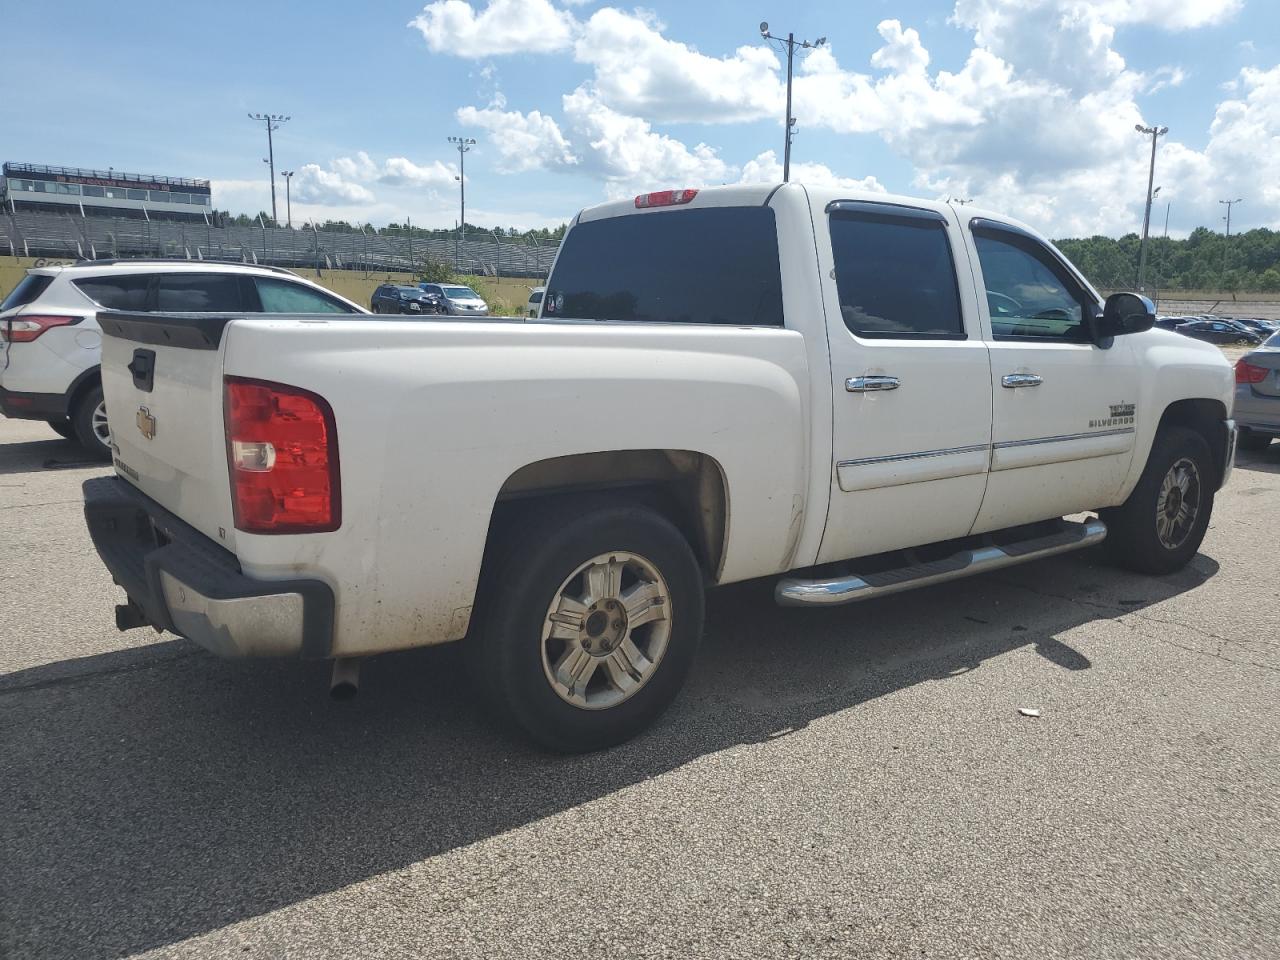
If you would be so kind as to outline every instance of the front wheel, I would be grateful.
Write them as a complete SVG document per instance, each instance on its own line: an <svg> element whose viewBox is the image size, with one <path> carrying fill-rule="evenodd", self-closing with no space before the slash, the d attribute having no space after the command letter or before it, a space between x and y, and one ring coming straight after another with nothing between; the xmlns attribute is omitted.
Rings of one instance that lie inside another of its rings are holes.
<svg viewBox="0 0 1280 960"><path fill-rule="evenodd" d="M80 399L71 417L71 423L76 439L84 450L95 460L110 461L112 456L111 439L102 387L98 385L89 389Z"/></svg>
<svg viewBox="0 0 1280 960"><path fill-rule="evenodd" d="M1156 437L1144 471L1130 496L1122 506L1101 511L1100 516L1108 526L1107 550L1120 565L1137 572L1159 575L1175 572L1185 566L1198 550L1207 530L1212 510L1218 474L1207 443L1199 433L1185 428L1174 427L1161 430Z"/></svg>
<svg viewBox="0 0 1280 960"><path fill-rule="evenodd" d="M702 575L688 542L665 517L644 507L613 500L576 499L528 514L508 529L487 560L476 627L466 642L471 673L492 706L508 721L541 746L570 754L601 749L629 740L656 720L676 696L690 669L702 631L704 607Z"/></svg>

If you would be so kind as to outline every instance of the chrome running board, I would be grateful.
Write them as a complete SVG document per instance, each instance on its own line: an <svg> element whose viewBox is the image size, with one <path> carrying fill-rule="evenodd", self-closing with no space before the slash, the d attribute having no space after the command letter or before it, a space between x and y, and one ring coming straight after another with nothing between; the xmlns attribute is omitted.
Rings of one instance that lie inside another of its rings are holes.
<svg viewBox="0 0 1280 960"><path fill-rule="evenodd" d="M974 575L1091 546L1105 539L1108 530L1101 520L1091 519L1084 522L1062 521L1060 531L1048 535L998 546L990 545L963 550L940 560L869 574L853 574L823 579L784 578L775 586L775 598L781 606L820 606L846 604Z"/></svg>

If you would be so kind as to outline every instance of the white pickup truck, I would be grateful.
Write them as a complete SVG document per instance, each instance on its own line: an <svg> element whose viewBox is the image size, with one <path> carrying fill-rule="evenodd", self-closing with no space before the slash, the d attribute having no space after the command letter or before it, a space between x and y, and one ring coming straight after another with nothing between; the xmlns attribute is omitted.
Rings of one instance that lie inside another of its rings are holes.
<svg viewBox="0 0 1280 960"><path fill-rule="evenodd" d="M540 317L411 322L316 316L98 314L105 335L101 376L112 417L116 476L86 483L86 518L98 551L129 599L116 610L121 630L149 624L187 637L219 654L332 658L337 692L354 693L359 657L404 648L463 640L479 688L505 717L541 744L566 752L601 748L636 734L673 700L691 665L702 629L704 587L774 576L780 604L839 605L1105 542L1120 564L1156 575L1179 569L1196 553L1234 458L1233 371L1216 347L1154 328L1151 303L1130 293L1102 299L1056 249L1027 226L964 206L790 184L667 191L589 208L574 219L549 278Z"/></svg>

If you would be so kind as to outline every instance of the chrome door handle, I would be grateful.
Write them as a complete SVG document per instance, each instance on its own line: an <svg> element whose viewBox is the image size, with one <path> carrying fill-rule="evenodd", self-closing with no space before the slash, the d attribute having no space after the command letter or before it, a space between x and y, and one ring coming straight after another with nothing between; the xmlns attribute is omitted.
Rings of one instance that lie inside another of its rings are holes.
<svg viewBox="0 0 1280 960"><path fill-rule="evenodd" d="M860 376L846 379L846 391L851 392L869 392L895 390L900 386L900 381L897 377L873 375L875 376Z"/></svg>
<svg viewBox="0 0 1280 960"><path fill-rule="evenodd" d="M1039 375L1031 374L1018 374L1007 374L1002 377L1002 386L1006 388L1015 388L1039 386L1043 381Z"/></svg>

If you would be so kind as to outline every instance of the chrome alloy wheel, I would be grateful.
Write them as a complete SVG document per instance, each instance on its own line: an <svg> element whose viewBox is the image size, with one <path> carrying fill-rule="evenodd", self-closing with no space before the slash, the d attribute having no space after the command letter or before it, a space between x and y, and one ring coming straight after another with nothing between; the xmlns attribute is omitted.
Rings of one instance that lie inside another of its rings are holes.
<svg viewBox="0 0 1280 960"><path fill-rule="evenodd" d="M1176 550L1186 541L1196 523L1202 505L1201 480L1198 468L1192 460L1184 457L1178 460L1172 465L1161 483L1156 506L1156 532L1162 546L1170 550Z"/></svg>
<svg viewBox="0 0 1280 960"><path fill-rule="evenodd" d="M94 435L104 447L111 448L111 432L108 424L105 400L97 405L91 416L91 427Z"/></svg>
<svg viewBox="0 0 1280 960"><path fill-rule="evenodd" d="M541 637L542 663L547 680L562 700L580 708L595 710L615 707L636 693L654 676L671 636L671 595L665 580L653 563L636 554L618 551L601 554L583 564L563 582L548 609Z"/></svg>

